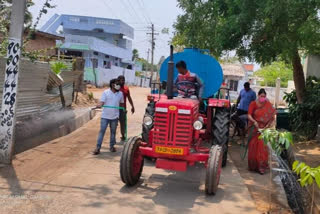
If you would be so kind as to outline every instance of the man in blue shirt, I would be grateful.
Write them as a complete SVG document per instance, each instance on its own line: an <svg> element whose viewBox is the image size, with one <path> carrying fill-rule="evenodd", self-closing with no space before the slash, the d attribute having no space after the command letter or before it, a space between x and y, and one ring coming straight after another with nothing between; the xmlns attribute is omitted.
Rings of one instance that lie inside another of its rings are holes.
<svg viewBox="0 0 320 214"><path fill-rule="evenodd" d="M241 90L237 102L237 112L238 116L243 115L248 113L248 109L251 102L256 100L256 94L250 87L250 83L248 82L247 81L244 85L244 89Z"/></svg>

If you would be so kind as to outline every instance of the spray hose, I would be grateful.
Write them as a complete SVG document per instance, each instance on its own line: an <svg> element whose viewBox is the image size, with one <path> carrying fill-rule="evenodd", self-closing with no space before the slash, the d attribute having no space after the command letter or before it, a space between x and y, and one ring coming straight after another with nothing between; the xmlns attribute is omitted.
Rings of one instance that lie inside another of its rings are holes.
<svg viewBox="0 0 320 214"><path fill-rule="evenodd" d="M244 141L246 140L242 139L241 148L241 150L240 155L242 160L244 160L247 154L248 149L250 141L252 140L253 136L253 132L255 128L254 126L251 126L249 129L248 139L246 145Z"/></svg>
<svg viewBox="0 0 320 214"><path fill-rule="evenodd" d="M125 115L125 141L127 141L127 116L126 109L124 107L110 106L104 105L101 107L106 108L118 109L124 111Z"/></svg>

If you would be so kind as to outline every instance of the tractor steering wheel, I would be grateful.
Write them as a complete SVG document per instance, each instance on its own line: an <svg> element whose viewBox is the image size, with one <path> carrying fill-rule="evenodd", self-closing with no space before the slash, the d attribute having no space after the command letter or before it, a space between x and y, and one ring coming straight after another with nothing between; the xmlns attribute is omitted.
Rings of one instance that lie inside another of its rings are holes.
<svg viewBox="0 0 320 214"><path fill-rule="evenodd" d="M195 89L195 94L197 97L197 89L198 85L196 83L188 81L181 81L177 83L176 82L176 87L178 91L180 91L184 92L184 96L183 94L184 97L189 97L189 94L190 90L183 87L186 86L187 86L188 89L190 87Z"/></svg>

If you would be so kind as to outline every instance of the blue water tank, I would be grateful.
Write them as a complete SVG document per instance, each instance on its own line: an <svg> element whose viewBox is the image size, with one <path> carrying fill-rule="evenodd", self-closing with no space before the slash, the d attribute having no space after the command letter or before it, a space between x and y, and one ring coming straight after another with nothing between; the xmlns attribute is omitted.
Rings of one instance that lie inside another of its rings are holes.
<svg viewBox="0 0 320 214"><path fill-rule="evenodd" d="M193 48L186 48L183 52L175 53L174 56L174 63L176 64L177 62L182 60L186 62L187 68L190 72L195 73L200 77L204 84L204 89L203 98L207 98L215 94L220 88L223 81L223 72L221 67L218 61L209 55L204 53L205 51L199 49ZM161 66L160 73L160 81L167 81L168 64L170 57L168 57ZM174 81L179 73L176 68L174 70Z"/></svg>

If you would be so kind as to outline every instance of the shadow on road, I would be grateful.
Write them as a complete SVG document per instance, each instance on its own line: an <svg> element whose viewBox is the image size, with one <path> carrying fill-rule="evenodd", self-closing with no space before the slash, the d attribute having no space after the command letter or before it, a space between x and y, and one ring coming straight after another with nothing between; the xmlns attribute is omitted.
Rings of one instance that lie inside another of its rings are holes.
<svg viewBox="0 0 320 214"><path fill-rule="evenodd" d="M17 177L16 171L12 165L3 165L0 169L0 176L4 179L5 179L8 185L8 188L11 193L11 195L17 195L21 196L24 195L24 191L20 184L19 180Z"/></svg>

